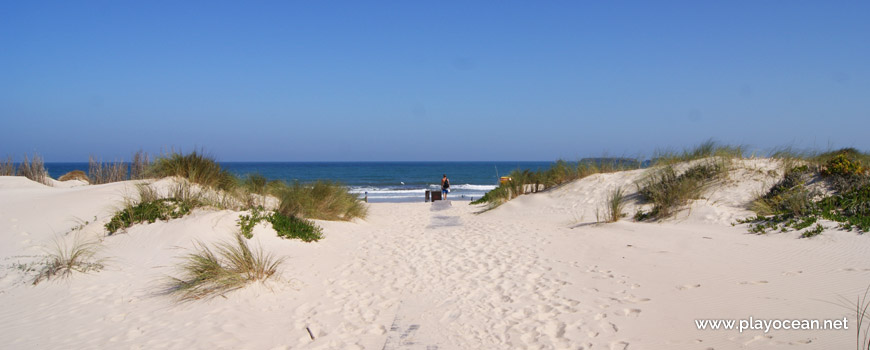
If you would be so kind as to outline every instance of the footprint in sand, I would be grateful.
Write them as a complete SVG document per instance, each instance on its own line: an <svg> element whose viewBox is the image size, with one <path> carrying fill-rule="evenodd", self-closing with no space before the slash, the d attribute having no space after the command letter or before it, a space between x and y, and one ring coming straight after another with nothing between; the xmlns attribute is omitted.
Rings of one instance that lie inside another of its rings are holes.
<svg viewBox="0 0 870 350"><path fill-rule="evenodd" d="M610 344L610 350L624 350L628 349L629 345L629 343L622 341L618 341Z"/></svg>
<svg viewBox="0 0 870 350"><path fill-rule="evenodd" d="M787 276L793 276L798 274L802 274L804 272L800 270L797 271L787 271L782 273L782 275Z"/></svg>
<svg viewBox="0 0 870 350"><path fill-rule="evenodd" d="M739 283L742 285L758 285L770 283L768 281L764 280L759 280L757 281L743 281Z"/></svg>
<svg viewBox="0 0 870 350"><path fill-rule="evenodd" d="M701 284L686 284L688 285L677 286L676 288L679 290L685 290L697 288L701 287Z"/></svg>
<svg viewBox="0 0 870 350"><path fill-rule="evenodd" d="M627 308L622 310L622 314L623 316L634 317L638 317L641 312L641 309L636 309L630 308L632 309Z"/></svg>

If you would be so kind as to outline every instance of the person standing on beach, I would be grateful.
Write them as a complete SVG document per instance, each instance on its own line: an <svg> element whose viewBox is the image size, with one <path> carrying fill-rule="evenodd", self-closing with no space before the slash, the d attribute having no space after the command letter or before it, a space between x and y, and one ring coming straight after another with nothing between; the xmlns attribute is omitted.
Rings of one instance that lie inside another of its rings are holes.
<svg viewBox="0 0 870 350"><path fill-rule="evenodd" d="M442 195L444 200L446 200L447 194L449 192L450 182L445 173L442 178L441 181Z"/></svg>

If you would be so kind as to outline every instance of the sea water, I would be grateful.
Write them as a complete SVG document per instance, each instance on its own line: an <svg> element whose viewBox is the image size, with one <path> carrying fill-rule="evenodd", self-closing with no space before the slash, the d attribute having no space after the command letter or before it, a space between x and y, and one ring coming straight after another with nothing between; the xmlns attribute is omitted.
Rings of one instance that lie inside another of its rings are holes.
<svg viewBox="0 0 870 350"><path fill-rule="evenodd" d="M426 190L440 190L440 180L445 173L450 180L450 192L447 199L456 200L470 200L477 199L497 186L499 176L503 176L512 170L521 169L537 170L549 167L553 162L505 161L482 161L480 162L220 162L221 166L237 176L243 177L249 174L258 173L271 180L308 183L318 180L336 181L348 186L349 190L363 198L368 198L369 202L412 202L424 200ZM45 163L50 176L56 178L72 170L88 171L88 163Z"/></svg>

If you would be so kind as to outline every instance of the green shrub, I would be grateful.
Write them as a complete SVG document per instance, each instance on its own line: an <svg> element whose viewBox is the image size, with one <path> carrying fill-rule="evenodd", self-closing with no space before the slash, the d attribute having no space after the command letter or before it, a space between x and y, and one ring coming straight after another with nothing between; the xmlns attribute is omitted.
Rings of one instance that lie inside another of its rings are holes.
<svg viewBox="0 0 870 350"><path fill-rule="evenodd" d="M157 177L167 177L176 176L204 186L227 191L232 191L237 185L238 180L230 173L222 168L212 157L205 155L201 152L194 151L188 154L172 153L163 156L155 160L148 174Z"/></svg>
<svg viewBox="0 0 870 350"><path fill-rule="evenodd" d="M806 232L802 233L801 238L808 238L816 236L820 234L824 231L824 227L820 224L817 224L813 229L805 231Z"/></svg>
<svg viewBox="0 0 870 350"><path fill-rule="evenodd" d="M861 232L870 232L870 182L865 174L840 175L829 173L828 179L837 191L833 194L817 200L818 194L807 189L803 184L812 177L812 172L807 166L790 169L781 181L774 185L768 193L755 200L750 207L759 215L754 218L737 221L741 223L749 223L749 232L763 233L769 230L779 230L786 233L789 229L800 230L808 227L821 218L838 222L840 228L847 230L857 229ZM803 233L801 237L810 237L820 233L825 229L818 226ZM834 162L838 162L836 155L830 158Z"/></svg>
<svg viewBox="0 0 870 350"><path fill-rule="evenodd" d="M116 213L105 226L110 236L111 235L122 229L126 229L138 223L153 223L158 220L167 221L171 219L179 218L190 213L195 206L190 203L172 198L168 198L142 202L136 204L129 204L123 209Z"/></svg>
<svg viewBox="0 0 870 350"><path fill-rule="evenodd" d="M858 176L864 174L864 169L859 161L850 158L848 153L839 153L827 162L822 172L823 175L832 176L840 176L845 177Z"/></svg>
<svg viewBox="0 0 870 350"><path fill-rule="evenodd" d="M180 278L170 278L165 292L175 296L181 301L188 301L217 296L242 287L251 282L266 280L275 274L284 259L277 259L259 249L255 251L251 249L245 239L240 235L236 235L235 240L231 242L219 243L214 248L210 248L201 242L196 243L194 252L187 255L179 269L182 275Z"/></svg>
<svg viewBox="0 0 870 350"><path fill-rule="evenodd" d="M278 210L282 215L327 220L348 220L365 217L367 209L364 203L355 195L349 192L347 188L339 183L328 181L318 181L311 184L304 184L297 182L280 189L278 194L279 202Z"/></svg>
<svg viewBox="0 0 870 350"><path fill-rule="evenodd" d="M264 215L262 207L256 207L251 210L251 215L240 215L239 218L238 223L240 227L240 231L243 236L249 239L253 237L253 228L259 223L269 218L269 215Z"/></svg>
<svg viewBox="0 0 870 350"><path fill-rule="evenodd" d="M322 239L322 229L312 221L292 216L287 216L276 212L268 217L268 221L272 224L273 228L277 233L279 237L291 239L294 238L307 242L317 241Z"/></svg>

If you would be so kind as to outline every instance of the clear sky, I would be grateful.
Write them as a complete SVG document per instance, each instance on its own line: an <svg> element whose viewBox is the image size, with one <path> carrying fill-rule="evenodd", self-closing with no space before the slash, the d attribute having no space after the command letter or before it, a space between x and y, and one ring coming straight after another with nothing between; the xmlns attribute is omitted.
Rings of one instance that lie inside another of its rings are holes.
<svg viewBox="0 0 870 350"><path fill-rule="evenodd" d="M870 151L870 1L410 1L274 1L0 1L0 156L38 152L48 161L85 161L90 154L106 159L127 158L138 148L154 153L173 148L188 151L200 146L225 161L510 160L552 160L604 155L649 155L657 148L683 148L710 138L764 150L778 145L822 149L850 146Z"/></svg>

